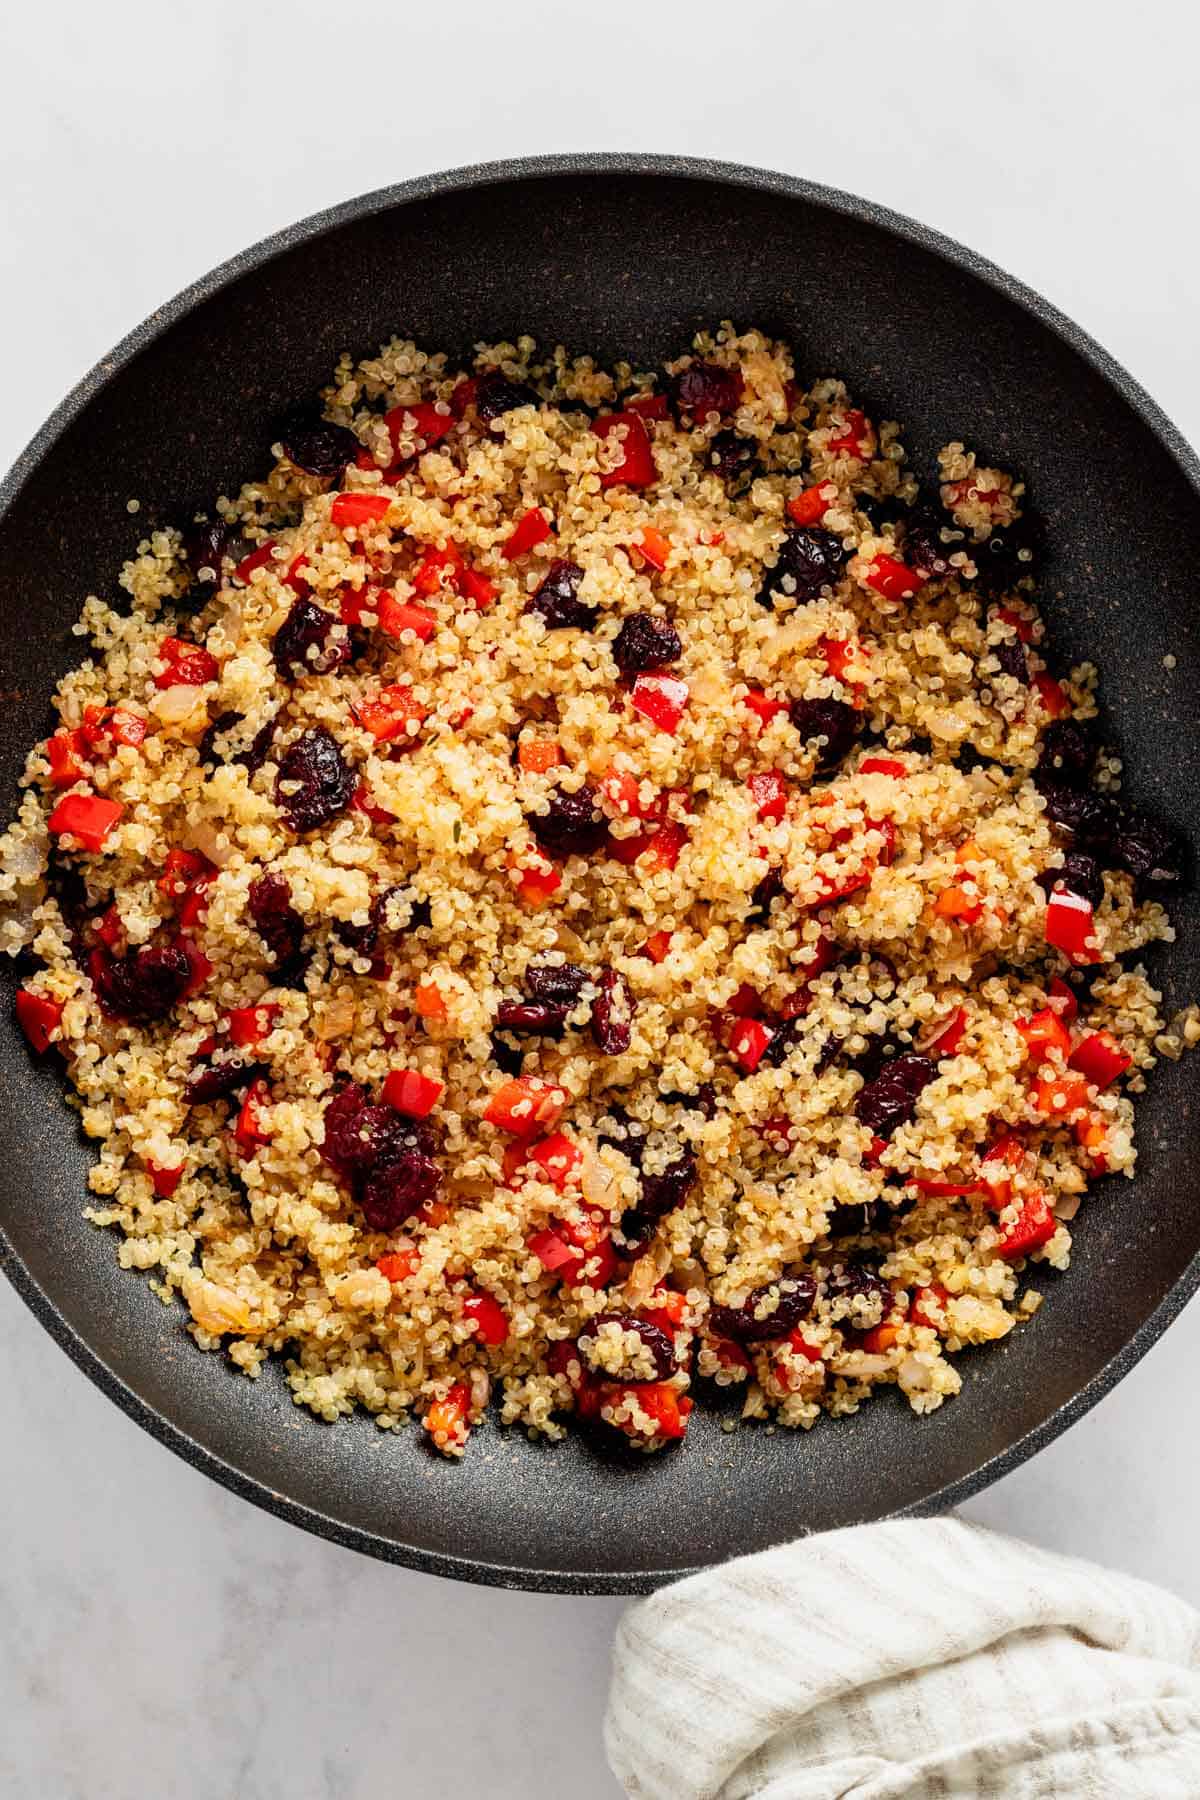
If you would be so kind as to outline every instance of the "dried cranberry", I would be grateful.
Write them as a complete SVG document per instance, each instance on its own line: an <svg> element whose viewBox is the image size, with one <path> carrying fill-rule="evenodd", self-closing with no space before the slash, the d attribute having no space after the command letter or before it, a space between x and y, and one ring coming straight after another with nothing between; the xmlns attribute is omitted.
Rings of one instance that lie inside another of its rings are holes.
<svg viewBox="0 0 1200 1800"><path fill-rule="evenodd" d="M165 1018L184 995L193 975L193 963L186 949L178 944L159 947L142 946L122 958L113 957L101 948L94 952L91 967L95 987L102 1006L107 1012L129 1021L150 1022Z"/></svg>
<svg viewBox="0 0 1200 1800"><path fill-rule="evenodd" d="M725 482L735 482L748 474L755 464L758 448L757 440L740 436L732 430L722 430L713 437L707 448L707 462Z"/></svg>
<svg viewBox="0 0 1200 1800"><path fill-rule="evenodd" d="M336 929L339 940L358 955L371 957L375 953L381 933L389 929L389 911L393 898L405 892L399 885L389 885L375 893L370 905L368 922L361 926L340 921Z"/></svg>
<svg viewBox="0 0 1200 1800"><path fill-rule="evenodd" d="M1027 514L1011 526L995 529L984 543L967 545L969 556L977 567L979 588L992 595L1001 595L1021 579L1032 574L1037 566L1044 547L1044 532L1039 519L1035 515Z"/></svg>
<svg viewBox="0 0 1200 1800"><path fill-rule="evenodd" d="M796 699L789 703L789 719L806 743L818 738L826 739L817 757L817 768L826 770L836 767L844 760L856 741L861 723L859 715L850 703L834 698Z"/></svg>
<svg viewBox="0 0 1200 1800"><path fill-rule="evenodd" d="M1112 863L1132 875L1141 887L1173 886L1183 883L1187 869L1187 849L1181 837L1161 820L1142 810L1118 807L1109 848Z"/></svg>
<svg viewBox="0 0 1200 1800"><path fill-rule="evenodd" d="M856 1101L856 1113L863 1124L876 1135L886 1138L900 1125L913 1117L919 1095L937 1073L936 1064L918 1052L904 1052L887 1062L878 1075L861 1089Z"/></svg>
<svg viewBox="0 0 1200 1800"><path fill-rule="evenodd" d="M231 529L220 519L191 524L182 533L182 552L191 576L191 582L187 598L190 606L202 606L216 591L222 575L223 561L231 539ZM212 572L201 575L201 570Z"/></svg>
<svg viewBox="0 0 1200 1800"><path fill-rule="evenodd" d="M666 1380L674 1373L678 1365L673 1338L656 1322L628 1313L606 1311L586 1323L582 1336L593 1341L604 1325L617 1324L623 1332L636 1334L645 1350L649 1352L653 1362L655 1380ZM595 1357L595 1348L585 1349L580 1345L585 1363L596 1372L603 1372Z"/></svg>
<svg viewBox="0 0 1200 1800"><path fill-rule="evenodd" d="M668 665L678 660L683 648L678 632L665 620L648 613L635 613L625 619L612 646L612 654L618 667L627 675Z"/></svg>
<svg viewBox="0 0 1200 1800"><path fill-rule="evenodd" d="M573 628L586 628L594 623L597 610L578 599L578 591L584 572L580 565L565 559L555 559L545 577L528 601L524 611L542 616L548 629Z"/></svg>
<svg viewBox="0 0 1200 1800"><path fill-rule="evenodd" d="M887 1225L890 1210L880 1201L875 1200L860 1204L838 1203L831 1208L826 1221L826 1230L829 1237L834 1239L861 1235L879 1230Z"/></svg>
<svg viewBox="0 0 1200 1800"><path fill-rule="evenodd" d="M251 916L273 957L275 975L283 986L294 980L307 964L308 956L303 947L304 921L291 904L291 890L286 878L277 872L268 872L251 883L248 893L248 903Z"/></svg>
<svg viewBox="0 0 1200 1800"><path fill-rule="evenodd" d="M852 1260L825 1270L824 1279L826 1295L831 1300L863 1301L877 1310L881 1319L891 1309L894 1299L891 1288L873 1267L861 1260Z"/></svg>
<svg viewBox="0 0 1200 1800"><path fill-rule="evenodd" d="M617 1055L629 1050L635 1005L625 978L614 969L606 969L601 975L598 983L599 991L592 1007L591 1025L593 1038L604 1055Z"/></svg>
<svg viewBox="0 0 1200 1800"><path fill-rule="evenodd" d="M313 830L329 822L350 804L357 784L353 771L346 762L336 741L322 725L306 731L293 743L280 760L275 790L275 799L293 830L300 833Z"/></svg>
<svg viewBox="0 0 1200 1800"><path fill-rule="evenodd" d="M746 923L754 923L769 916L773 901L785 892L781 869L771 868L755 887L751 895L751 907L746 916Z"/></svg>
<svg viewBox="0 0 1200 1800"><path fill-rule="evenodd" d="M1038 769L1047 772L1051 780L1083 787L1090 780L1097 756L1097 746L1092 726L1072 718L1053 721L1043 733Z"/></svg>
<svg viewBox="0 0 1200 1800"><path fill-rule="evenodd" d="M1090 845L1107 847L1118 824L1117 809L1110 797L1049 777L1039 769L1034 776L1035 783L1044 800L1046 816L1055 825Z"/></svg>
<svg viewBox="0 0 1200 1800"><path fill-rule="evenodd" d="M408 1148L370 1167L362 1177L356 1196L369 1229L384 1232L393 1231L440 1195L442 1172L436 1161L422 1149Z"/></svg>
<svg viewBox="0 0 1200 1800"><path fill-rule="evenodd" d="M568 1010L567 1004L539 1000L523 1002L515 1001L502 1002L497 1009L496 1022L499 1027L519 1035L531 1035L557 1037L562 1035Z"/></svg>
<svg viewBox="0 0 1200 1800"><path fill-rule="evenodd" d="M684 1203L694 1186L697 1178L697 1165L694 1152L686 1150L658 1174L649 1174L643 1171L637 1210L654 1219L661 1219Z"/></svg>
<svg viewBox="0 0 1200 1800"><path fill-rule="evenodd" d="M528 388L513 382L496 369L477 376L475 386L475 405L481 419L488 422L508 412L524 406L537 404L537 396Z"/></svg>
<svg viewBox="0 0 1200 1800"><path fill-rule="evenodd" d="M773 1029L772 1035L762 1055L762 1062L769 1066L780 1067L786 1063L792 1052L802 1042L806 1024L801 1016L793 1019L780 1021Z"/></svg>
<svg viewBox="0 0 1200 1800"><path fill-rule="evenodd" d="M1061 866L1048 868L1038 877L1041 885L1051 891L1060 883L1069 891L1087 900L1094 910L1100 906L1104 896L1103 875L1098 861L1087 852L1071 849L1064 854Z"/></svg>
<svg viewBox="0 0 1200 1800"><path fill-rule="evenodd" d="M509 1044L500 1036L493 1034L491 1038L491 1051L493 1060L502 1073L511 1077L520 1076L524 1066L524 1051Z"/></svg>
<svg viewBox="0 0 1200 1800"><path fill-rule="evenodd" d="M944 577L952 571L950 556L962 548L963 534L948 527L944 518L932 504L926 502L913 506L905 521L904 550L906 560L913 569L927 580ZM943 536L944 532L951 539L948 543Z"/></svg>
<svg viewBox="0 0 1200 1800"><path fill-rule="evenodd" d="M739 370L697 360L671 380L670 389L677 410L682 413L689 413L702 420L710 413L725 415L736 412L745 386Z"/></svg>
<svg viewBox="0 0 1200 1800"><path fill-rule="evenodd" d="M991 647L991 653L999 664L1002 673L1018 681L1024 685L1028 685L1029 673L1027 653L1024 645L1019 638L1003 641Z"/></svg>
<svg viewBox="0 0 1200 1800"><path fill-rule="evenodd" d="M635 1167L639 1167L646 1147L647 1128L642 1122L631 1116L623 1106L614 1104L609 1106L607 1120L597 1128L597 1134L601 1141L614 1145Z"/></svg>
<svg viewBox="0 0 1200 1800"><path fill-rule="evenodd" d="M530 826L540 847L552 856L588 855L600 848L607 838L607 821L598 804L596 790L586 783L571 793L557 786L550 791L546 812L528 815Z"/></svg>
<svg viewBox="0 0 1200 1800"><path fill-rule="evenodd" d="M272 655L279 673L286 678L295 674L327 674L351 659L352 649L348 630L338 617L316 605L310 598L301 597L296 599L272 641Z"/></svg>
<svg viewBox="0 0 1200 1800"><path fill-rule="evenodd" d="M261 1065L246 1061L237 1053L224 1053L197 1064L185 1087L184 1100L188 1106L210 1102L233 1094L244 1088L261 1073Z"/></svg>
<svg viewBox="0 0 1200 1800"><path fill-rule="evenodd" d="M743 1343L753 1343L783 1338L809 1315L816 1298L817 1284L812 1275L801 1273L755 1288L739 1308L713 1304L708 1315L708 1326L717 1336Z"/></svg>
<svg viewBox="0 0 1200 1800"><path fill-rule="evenodd" d="M321 420L303 419L290 420L281 434L281 443L285 455L296 467L309 474L321 477L336 477L358 456L361 446L355 434L347 428Z"/></svg>
<svg viewBox="0 0 1200 1800"><path fill-rule="evenodd" d="M227 759L218 755L216 748L216 740L242 721L243 715L235 711L227 711L222 713L208 725L201 737L198 748L198 755L201 766L215 765L219 762L223 762Z"/></svg>
<svg viewBox="0 0 1200 1800"><path fill-rule="evenodd" d="M761 604L770 607L775 597L800 603L811 601L819 596L823 588L835 585L847 556L840 537L819 527L803 527L788 532L778 550L775 566L766 571L757 598Z"/></svg>
<svg viewBox="0 0 1200 1800"><path fill-rule="evenodd" d="M585 969L570 963L554 964L546 962L529 963L525 971L524 984L526 991L533 999L563 1005L569 1008L577 1002L582 989L589 979Z"/></svg>
<svg viewBox="0 0 1200 1800"><path fill-rule="evenodd" d="M325 1105L323 1151L325 1159L340 1173L346 1175L371 1160L373 1153L369 1136L365 1128L366 1116L371 1111L371 1103L365 1090L353 1083L337 1091Z"/></svg>

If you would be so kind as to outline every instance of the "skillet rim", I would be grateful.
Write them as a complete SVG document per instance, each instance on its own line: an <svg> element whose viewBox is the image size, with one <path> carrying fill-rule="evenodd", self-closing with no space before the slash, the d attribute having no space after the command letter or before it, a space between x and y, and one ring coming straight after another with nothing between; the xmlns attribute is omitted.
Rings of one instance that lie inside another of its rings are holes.
<svg viewBox="0 0 1200 1800"><path fill-rule="evenodd" d="M668 179L711 181L801 201L890 232L981 280L1045 326L1086 362L1118 394L1162 445L1200 499L1200 457L1143 386L1093 338L1035 290L959 242L890 208L823 184L748 165L668 154L600 151L541 155L469 164L379 188L307 216L244 249L183 289L134 328L71 389L31 439L0 483L0 521L65 432L98 394L163 333L235 280L343 224L414 202L477 187L555 176L641 175ZM419 1571L495 1587L578 1595L637 1595L701 1571L707 1564L637 1572L524 1568L428 1551L343 1522L279 1493L207 1448L136 1394L72 1326L23 1263L0 1223L0 1269L46 1330L88 1378L136 1424L195 1468L263 1510L341 1546ZM1067 1403L978 1468L892 1516L921 1516L947 1511L1012 1471L1084 1416L1140 1361L1200 1287L1200 1251L1126 1343Z"/></svg>

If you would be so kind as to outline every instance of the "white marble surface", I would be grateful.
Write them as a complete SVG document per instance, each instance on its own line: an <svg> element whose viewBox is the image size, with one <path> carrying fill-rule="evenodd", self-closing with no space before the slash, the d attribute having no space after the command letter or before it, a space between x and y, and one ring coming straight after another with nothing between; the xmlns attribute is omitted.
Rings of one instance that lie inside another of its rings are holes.
<svg viewBox="0 0 1200 1800"><path fill-rule="evenodd" d="M1111 4L858 3L846 17L801 0L738 6L714 47L695 1L577 8L536 0L449 9L366 0L341 9L307 0L211 0L203 7L65 1L0 9L1 325L16 351L6 367L0 462L6 465L69 385L153 305L244 244L311 210L409 174L484 158L562 148L668 149L775 166L871 195L967 240L1047 293L1130 366L1194 440L1200 436L1200 263L1195 240L1200 174L1192 140L1200 27L1188 3ZM595 1800L615 1793L598 1742L608 1646L620 1603L491 1593L375 1565L267 1518L200 1477L137 1431L68 1364L7 1288L0 1286L0 1544L0 1796L60 1800L306 1800L445 1793L444 1754L454 1754L454 1793ZM1200 1553L1193 1524L1200 1460L1189 1427L1200 1310L1193 1307L1125 1384L1066 1438L967 1508L972 1517L1157 1578L1200 1602Z"/></svg>

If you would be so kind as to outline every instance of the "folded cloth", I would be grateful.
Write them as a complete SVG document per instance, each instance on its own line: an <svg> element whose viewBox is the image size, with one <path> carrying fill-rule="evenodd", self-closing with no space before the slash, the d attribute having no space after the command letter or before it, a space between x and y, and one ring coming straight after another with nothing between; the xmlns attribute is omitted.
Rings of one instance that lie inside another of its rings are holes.
<svg viewBox="0 0 1200 1800"><path fill-rule="evenodd" d="M951 1519L885 1522L812 1537L681 1581L632 1606L619 1625L605 1734L610 1765L628 1793L644 1800L976 1800L996 1795L1006 1800L1172 1800L1200 1796L1200 1613L1152 1585Z"/></svg>

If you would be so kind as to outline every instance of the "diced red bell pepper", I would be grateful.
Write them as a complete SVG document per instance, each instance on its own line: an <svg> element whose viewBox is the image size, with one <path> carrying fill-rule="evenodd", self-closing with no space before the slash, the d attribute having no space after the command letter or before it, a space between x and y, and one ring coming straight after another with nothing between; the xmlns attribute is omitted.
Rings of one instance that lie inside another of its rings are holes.
<svg viewBox="0 0 1200 1800"><path fill-rule="evenodd" d="M442 1023L450 1016L444 995L435 982L418 983L414 990L414 1001L417 1013L423 1019Z"/></svg>
<svg viewBox="0 0 1200 1800"><path fill-rule="evenodd" d="M556 1273L578 1262L578 1252L558 1233L549 1228L529 1236L526 1247L542 1264L548 1273Z"/></svg>
<svg viewBox="0 0 1200 1800"><path fill-rule="evenodd" d="M204 647L176 637L167 637L159 647L158 657L166 665L154 678L156 687L165 688L178 685L201 686L217 680L219 673L219 663Z"/></svg>
<svg viewBox="0 0 1200 1800"><path fill-rule="evenodd" d="M633 708L648 719L659 729L671 735L675 735L688 702L689 694L687 683L676 677L664 674L642 673L636 677L631 696Z"/></svg>
<svg viewBox="0 0 1200 1800"><path fill-rule="evenodd" d="M267 1126L263 1110L270 1102L270 1088L265 1079L259 1078L252 1083L247 1092L240 1111L234 1133L235 1141L239 1154L247 1158L253 1156L259 1147L270 1142L271 1134Z"/></svg>
<svg viewBox="0 0 1200 1800"><path fill-rule="evenodd" d="M878 1167L882 1156L888 1147L888 1140L877 1135L872 1135L868 1149L862 1156L862 1164L866 1167Z"/></svg>
<svg viewBox="0 0 1200 1800"><path fill-rule="evenodd" d="M456 419L452 409L449 413L441 413L435 404L424 402L400 404L386 412L383 420L391 439L394 459L400 456L399 444L402 437L422 439L426 450L441 441L454 427Z"/></svg>
<svg viewBox="0 0 1200 1800"><path fill-rule="evenodd" d="M101 916L95 927L96 937L109 949L115 951L124 938L124 929L117 906L113 902Z"/></svg>
<svg viewBox="0 0 1200 1800"><path fill-rule="evenodd" d="M201 989L213 973L214 965L190 938L180 935L176 940L178 947L184 951L188 958L191 972L187 983L182 992L181 998L189 998Z"/></svg>
<svg viewBox="0 0 1200 1800"><path fill-rule="evenodd" d="M50 767L50 785L57 787L68 787L86 778L87 770L84 760L87 753L87 744L82 731L78 729L60 729L47 740L46 752Z"/></svg>
<svg viewBox="0 0 1200 1800"><path fill-rule="evenodd" d="M331 509L331 522L337 528L358 527L382 521L390 509L391 501L388 496L367 492L340 492L334 498Z"/></svg>
<svg viewBox="0 0 1200 1800"><path fill-rule="evenodd" d="M216 871L211 874L202 874L191 882L179 910L178 916L180 928L185 932L189 932L204 922L210 902L210 891L216 881Z"/></svg>
<svg viewBox="0 0 1200 1800"><path fill-rule="evenodd" d="M411 688L404 684L396 684L381 689L374 698L359 703L356 711L359 722L378 742L415 741L416 733L428 717L428 709L415 699Z"/></svg>
<svg viewBox="0 0 1200 1800"><path fill-rule="evenodd" d="M444 1397L432 1402L422 1421L425 1429L437 1446L459 1448L466 1443L469 1433L470 1392L464 1383L454 1383Z"/></svg>
<svg viewBox="0 0 1200 1800"><path fill-rule="evenodd" d="M105 707L93 705L85 709L81 733L87 745L93 749L100 749L109 755L114 744L137 747L144 741L148 731L148 722L142 716L123 706Z"/></svg>
<svg viewBox="0 0 1200 1800"><path fill-rule="evenodd" d="M399 1282L410 1278L419 1267L421 1258L419 1249L415 1245L406 1249L385 1254L376 1259L374 1267L390 1282Z"/></svg>
<svg viewBox="0 0 1200 1800"><path fill-rule="evenodd" d="M878 553L872 559L865 577L867 585L889 601L896 601L913 597L925 584L925 578L898 560L883 553Z"/></svg>
<svg viewBox="0 0 1200 1800"><path fill-rule="evenodd" d="M453 540L449 540L442 548L433 547L426 550L421 560L413 570L410 579L415 592L425 597L436 595L447 585L453 585L457 575L465 565L461 552Z"/></svg>
<svg viewBox="0 0 1200 1800"><path fill-rule="evenodd" d="M670 413L668 397L664 394L653 393L635 395L625 400L625 410L639 415L642 419L659 420L667 419Z"/></svg>
<svg viewBox="0 0 1200 1800"><path fill-rule="evenodd" d="M530 1137L539 1131L553 1130L566 1108L568 1097L566 1089L532 1076L520 1076L504 1082L492 1096L483 1115L484 1120L518 1137Z"/></svg>
<svg viewBox="0 0 1200 1800"><path fill-rule="evenodd" d="M639 554L644 561L656 570L661 571L665 568L671 549L670 541L662 532L651 526L643 526L640 530L640 535L630 546L633 551Z"/></svg>
<svg viewBox="0 0 1200 1800"><path fill-rule="evenodd" d="M392 590L380 592L375 608L380 628L390 635L398 637L406 631L411 631L419 641L427 641L437 629L437 617L427 609L418 605L400 601Z"/></svg>
<svg viewBox="0 0 1200 1800"><path fill-rule="evenodd" d="M959 885L951 885L939 894L934 904L934 912L939 917L954 920L966 928L980 921L983 910L982 905L974 895Z"/></svg>
<svg viewBox="0 0 1200 1800"><path fill-rule="evenodd" d="M563 1132L554 1132L529 1149L527 1161L538 1166L542 1179L550 1181L559 1191L578 1179L582 1162L582 1152L577 1144Z"/></svg>
<svg viewBox="0 0 1200 1800"><path fill-rule="evenodd" d="M1075 1120L1072 1129L1077 1142L1088 1153L1092 1171L1098 1174L1106 1173L1108 1166L1107 1147L1108 1125L1100 1114L1092 1114Z"/></svg>
<svg viewBox="0 0 1200 1800"><path fill-rule="evenodd" d="M309 566L307 558L302 552L292 561L282 579L283 583L298 597L303 597L310 592L310 584L305 573Z"/></svg>
<svg viewBox="0 0 1200 1800"><path fill-rule="evenodd" d="M899 1339L900 1327L895 1322L886 1321L863 1332L859 1344L859 1349L871 1354L882 1354L892 1349Z"/></svg>
<svg viewBox="0 0 1200 1800"><path fill-rule="evenodd" d="M729 1048L736 1062L745 1073L754 1073L775 1034L771 1027L756 1019L742 1019L737 1022L729 1034Z"/></svg>
<svg viewBox="0 0 1200 1800"><path fill-rule="evenodd" d="M847 409L842 412L843 429L827 441L825 447L827 454L833 455L846 453L860 460L866 459L872 427L866 415L858 409Z"/></svg>
<svg viewBox="0 0 1200 1800"><path fill-rule="evenodd" d="M563 1272L562 1278L564 1285L573 1288L588 1287L597 1290L605 1289L618 1271L618 1259L610 1237L606 1236L587 1251L581 1260Z"/></svg>
<svg viewBox="0 0 1200 1800"><path fill-rule="evenodd" d="M1017 1220L1006 1228L997 1246L997 1252L1004 1260L1015 1261L1046 1244L1056 1233L1059 1225L1044 1195L1035 1189L1025 1200Z"/></svg>
<svg viewBox="0 0 1200 1800"><path fill-rule="evenodd" d="M789 518L795 525L803 527L817 524L837 498L836 484L828 482L822 482L805 489L786 503L786 510Z"/></svg>
<svg viewBox="0 0 1200 1800"><path fill-rule="evenodd" d="M905 764L896 759L872 756L864 759L859 766L857 774L882 774L899 779L905 777L908 771Z"/></svg>
<svg viewBox="0 0 1200 1800"><path fill-rule="evenodd" d="M512 561L527 553L552 535L553 526L543 511L535 507L524 512L502 547L505 558Z"/></svg>
<svg viewBox="0 0 1200 1800"><path fill-rule="evenodd" d="M618 1405L626 1398L634 1399L639 1410L653 1421L653 1435L674 1441L684 1437L693 1403L687 1396L679 1396L674 1388L665 1383L615 1384L611 1389L612 1400ZM630 1421L622 1420L618 1427L629 1435L638 1435L638 1427Z"/></svg>
<svg viewBox="0 0 1200 1800"><path fill-rule="evenodd" d="M508 858L508 867L518 894L524 904L537 910L549 903L562 886L561 871L539 850L531 847L526 850L511 852Z"/></svg>
<svg viewBox="0 0 1200 1800"><path fill-rule="evenodd" d="M190 884L201 875L214 872L214 865L201 852L173 847L168 853L163 873L156 881L157 891L168 899L176 899L185 894Z"/></svg>
<svg viewBox="0 0 1200 1800"><path fill-rule="evenodd" d="M1032 679L1032 685L1036 692L1043 708L1051 719L1057 719L1068 715L1072 709L1070 700L1060 683L1043 671L1035 674Z"/></svg>
<svg viewBox="0 0 1200 1800"><path fill-rule="evenodd" d="M644 849L647 870L651 873L673 870L676 866L682 849L689 839L686 829L679 824L668 822L658 827L649 837Z"/></svg>
<svg viewBox="0 0 1200 1800"><path fill-rule="evenodd" d="M1034 622L1010 607L999 607L994 617L1009 625L1015 632L1021 643L1028 644L1034 639Z"/></svg>
<svg viewBox="0 0 1200 1800"><path fill-rule="evenodd" d="M445 1083L411 1068L391 1071L383 1084L382 1095L385 1102L410 1117L423 1118L429 1115L445 1090Z"/></svg>
<svg viewBox="0 0 1200 1800"><path fill-rule="evenodd" d="M1073 988L1060 977L1054 976L1047 987L1048 1004L1066 1024L1072 1022L1078 1014L1078 998Z"/></svg>
<svg viewBox="0 0 1200 1800"><path fill-rule="evenodd" d="M280 1004L273 1002L261 1002L254 1005L230 1009L226 1016L231 1040L238 1048L258 1045L274 1028L275 1022L281 1010Z"/></svg>
<svg viewBox="0 0 1200 1800"><path fill-rule="evenodd" d="M476 378L465 378L456 384L450 395L449 401L452 417L460 420L475 402L478 384Z"/></svg>
<svg viewBox="0 0 1200 1800"><path fill-rule="evenodd" d="M617 485L640 489L646 488L658 478L650 441L643 419L638 412L628 410L602 416L593 422L592 429L597 436L605 440L614 432L624 429L622 444L623 455L621 462L601 475L601 488L605 490Z"/></svg>
<svg viewBox="0 0 1200 1800"><path fill-rule="evenodd" d="M526 738L519 741L517 756L519 768L526 773L543 774L561 765L563 759L560 745L553 739Z"/></svg>
<svg viewBox="0 0 1200 1800"><path fill-rule="evenodd" d="M183 1161L176 1165L160 1165L148 1160L144 1165L151 1182L153 1191L157 1198L170 1198L177 1189L184 1172Z"/></svg>
<svg viewBox="0 0 1200 1800"><path fill-rule="evenodd" d="M271 561L276 544L274 540L268 540L246 556L234 569L234 579L240 582L248 583L253 573L258 569L265 566Z"/></svg>
<svg viewBox="0 0 1200 1800"><path fill-rule="evenodd" d="M1108 1032L1101 1030L1082 1039L1069 1056L1069 1067L1083 1075L1091 1084L1100 1089L1108 1087L1132 1065L1132 1059Z"/></svg>
<svg viewBox="0 0 1200 1800"><path fill-rule="evenodd" d="M748 786L760 820L775 822L782 820L786 813L788 798L787 781L780 770L769 770L754 773L749 777Z"/></svg>
<svg viewBox="0 0 1200 1800"><path fill-rule="evenodd" d="M956 1056L966 1031L969 1017L967 1009L960 1006L927 1047L925 1054L933 1059Z"/></svg>
<svg viewBox="0 0 1200 1800"><path fill-rule="evenodd" d="M724 1012L736 1019L748 1019L761 1017L765 1009L760 995L754 987L747 983L741 983L724 1006Z"/></svg>
<svg viewBox="0 0 1200 1800"><path fill-rule="evenodd" d="M978 1181L965 1183L959 1183L942 1179L909 1176L906 1180L906 1185L913 1187L921 1194L933 1197L965 1197L979 1192L982 1184Z"/></svg>
<svg viewBox="0 0 1200 1800"><path fill-rule="evenodd" d="M1032 1098L1035 1109L1053 1121L1066 1122L1075 1114L1088 1108L1090 1103L1090 1093L1088 1081L1079 1075L1040 1076L1033 1085Z"/></svg>
<svg viewBox="0 0 1200 1800"><path fill-rule="evenodd" d="M71 793L60 800L49 817L48 830L56 835L68 834L78 839L85 849L93 853L99 853L125 810L122 804L93 793Z"/></svg>
<svg viewBox="0 0 1200 1800"><path fill-rule="evenodd" d="M749 1374L752 1370L753 1366L750 1356L739 1344L727 1339L714 1339L711 1346L723 1368L729 1371Z"/></svg>
<svg viewBox="0 0 1200 1800"><path fill-rule="evenodd" d="M15 998L15 1009L18 1022L32 1048L39 1054L43 1054L51 1047L51 1034L59 1029L65 1004L49 997L22 987L17 990Z"/></svg>
<svg viewBox="0 0 1200 1800"><path fill-rule="evenodd" d="M473 1324L478 1337L488 1347L498 1347L508 1339L509 1327L507 1316L495 1298L486 1292L470 1295L463 1303L463 1316Z"/></svg>
<svg viewBox="0 0 1200 1800"><path fill-rule="evenodd" d="M456 590L462 598L469 599L477 610L481 610L491 605L496 597L496 589L493 583L476 570L471 568L464 568L456 575L455 582Z"/></svg>
<svg viewBox="0 0 1200 1800"><path fill-rule="evenodd" d="M787 711L787 702L769 698L762 690L750 689L744 697L743 704L754 713L759 721L760 728L766 728L776 716Z"/></svg>
<svg viewBox="0 0 1200 1800"><path fill-rule="evenodd" d="M1052 1052L1057 1052L1065 1059L1069 1056L1071 1047L1070 1036L1059 1014L1049 1007L1037 1010L1029 1019L1019 1019L1015 1021L1016 1028L1025 1041L1028 1054L1041 1060Z"/></svg>
<svg viewBox="0 0 1200 1800"><path fill-rule="evenodd" d="M601 778L598 784L601 797L619 818L637 818L643 816L643 808L638 777L631 771L610 767Z"/></svg>
<svg viewBox="0 0 1200 1800"><path fill-rule="evenodd" d="M662 963L669 954L673 933L665 930L654 933L646 941L643 947L643 953L656 963Z"/></svg>
<svg viewBox="0 0 1200 1800"><path fill-rule="evenodd" d="M831 675L836 679L850 686L863 684L865 676L850 674L851 668L865 659L865 652L860 644L852 639L837 639L822 637L817 647Z"/></svg>
<svg viewBox="0 0 1200 1800"><path fill-rule="evenodd" d="M351 808L365 815L373 823L382 825L394 823L396 816L374 802L365 783L360 781L351 800Z"/></svg>
<svg viewBox="0 0 1200 1800"><path fill-rule="evenodd" d="M1052 893L1047 904L1045 923L1045 938L1047 943L1061 950L1073 963L1089 963L1101 960L1101 954L1093 942L1094 926L1094 911L1087 899L1069 890L1061 889Z"/></svg>
<svg viewBox="0 0 1200 1800"><path fill-rule="evenodd" d="M941 1331L945 1323L944 1312L941 1320L934 1316L934 1309L944 1309L950 1297L947 1288L935 1282L930 1286L922 1286L915 1290L909 1306L908 1317L911 1323Z"/></svg>

